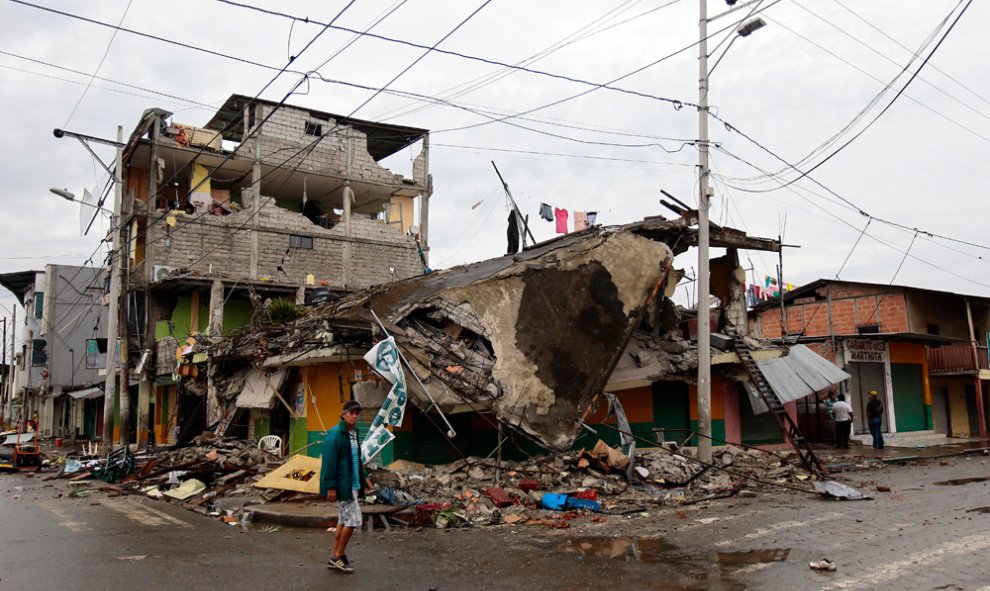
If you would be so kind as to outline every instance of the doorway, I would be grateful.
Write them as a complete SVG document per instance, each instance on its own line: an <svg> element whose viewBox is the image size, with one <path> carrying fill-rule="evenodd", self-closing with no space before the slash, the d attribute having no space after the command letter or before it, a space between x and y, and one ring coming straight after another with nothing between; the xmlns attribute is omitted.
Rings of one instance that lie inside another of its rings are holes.
<svg viewBox="0 0 990 591"><path fill-rule="evenodd" d="M855 429L856 433L868 432L868 426L866 418L866 406L869 397L868 392L875 389L886 406L884 393L886 392L883 363L874 363L856 362L848 364L847 368L852 376L849 394L850 398L847 402L853 407ZM882 431L889 431L889 423L888 418L890 409L884 409Z"/></svg>

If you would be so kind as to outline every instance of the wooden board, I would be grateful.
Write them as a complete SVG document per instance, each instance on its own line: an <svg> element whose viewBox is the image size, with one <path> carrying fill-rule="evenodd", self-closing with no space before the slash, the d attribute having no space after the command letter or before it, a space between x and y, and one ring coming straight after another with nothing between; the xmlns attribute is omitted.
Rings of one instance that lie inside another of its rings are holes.
<svg viewBox="0 0 990 591"><path fill-rule="evenodd" d="M321 465L321 459L297 455L278 468L268 474L253 486L257 487L300 492L314 494L319 494L319 484Z"/></svg>

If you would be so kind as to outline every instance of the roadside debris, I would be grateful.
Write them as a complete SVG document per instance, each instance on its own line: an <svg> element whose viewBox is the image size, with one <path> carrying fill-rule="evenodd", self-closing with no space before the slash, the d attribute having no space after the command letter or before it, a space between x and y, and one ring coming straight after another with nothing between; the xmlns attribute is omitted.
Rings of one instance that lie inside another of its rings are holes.
<svg viewBox="0 0 990 591"><path fill-rule="evenodd" d="M830 571L836 571L836 565L831 561L827 559L820 559L822 560L811 562L809 563L809 567L815 570Z"/></svg>
<svg viewBox="0 0 990 591"><path fill-rule="evenodd" d="M848 485L832 480L826 481L816 481L812 483L816 492L827 497L831 497L844 500L862 500L871 499L872 497L864 496L862 492Z"/></svg>

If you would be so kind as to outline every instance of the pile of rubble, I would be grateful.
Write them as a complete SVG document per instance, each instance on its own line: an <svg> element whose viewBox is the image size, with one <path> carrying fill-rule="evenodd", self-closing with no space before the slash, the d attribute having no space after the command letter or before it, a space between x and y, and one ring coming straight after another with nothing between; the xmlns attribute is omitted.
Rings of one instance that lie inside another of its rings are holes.
<svg viewBox="0 0 990 591"><path fill-rule="evenodd" d="M650 449L637 454L635 466L630 470L628 458L600 442L595 450L533 458L518 462L505 461L500 464L480 458L467 458L447 465L429 466L402 461L374 473L373 478L386 494L378 493L379 501L410 504L418 514L430 512L437 527L509 523L567 527L569 520L585 512L620 514L642 512L646 505L679 506L732 495L751 496L767 487L777 485L806 488L800 484L810 477L795 465L796 455L730 448L716 451L712 465L706 466L694 459L691 450Z"/></svg>
<svg viewBox="0 0 990 591"><path fill-rule="evenodd" d="M503 462L471 457L445 465L429 466L401 460L371 473L376 489L367 500L372 503L395 506L389 518L400 524L446 527L505 524L539 525L558 528L568 527L574 517L589 516L593 521L604 519L600 514L618 515L644 512L648 506L679 506L731 495L751 496L768 487L778 485L807 489L808 475L797 466L795 454L729 447L716 451L711 466L695 460L692 449L646 449L635 454L634 464L620 451L599 441L594 449ZM325 502L317 496L319 459L302 456L283 459L257 447L256 441L200 436L188 447L136 454L117 453L108 460L67 458L57 476L81 483L101 479L98 489L111 494L142 494L215 517L233 525L248 519L245 507L273 501ZM288 480L268 486L275 476Z"/></svg>
<svg viewBox="0 0 990 591"><path fill-rule="evenodd" d="M142 494L156 499L177 502L186 508L233 523L239 523L244 506L283 496L292 498L283 491L261 491L253 486L267 474L282 464L284 460L258 447L257 441L201 436L194 439L192 445L178 449L145 450L135 455L122 449L116 451L105 460L94 457L67 458L56 476L81 484L99 479L106 483L98 485L98 490L111 494Z"/></svg>

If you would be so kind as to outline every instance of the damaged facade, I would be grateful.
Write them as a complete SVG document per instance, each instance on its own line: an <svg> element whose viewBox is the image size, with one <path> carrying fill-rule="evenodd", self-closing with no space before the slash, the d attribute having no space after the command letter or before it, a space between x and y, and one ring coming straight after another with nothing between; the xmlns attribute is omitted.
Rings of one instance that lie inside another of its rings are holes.
<svg viewBox="0 0 990 591"><path fill-rule="evenodd" d="M410 396L418 410L407 413L380 461L386 464L397 458L439 463L467 455L487 456L497 451L511 457L544 449L564 450L574 446L593 447L581 424L600 425L594 437L617 442L618 434L599 424L606 419L603 392L617 393L631 418L633 433L651 442L691 440L697 409L691 385L697 364L693 313L675 305L670 298L681 275L671 269L673 256L686 251L696 240L695 220L653 218L619 227L594 227L531 247L519 253L379 286L324 306L291 324L227 338L208 349L212 377L222 386L229 404L240 405L247 396L244 378L261 370L272 387L265 400L289 406L297 403L310 422L305 444L317 443L339 415L343 402L355 396L366 408L366 426L387 390L361 359L372 343L384 337L381 327L394 336L417 379L408 379ZM787 350L747 338L746 307L736 248L776 249L780 245L725 228L716 228L711 241L728 252L713 263L713 288L720 305L711 311L712 327L731 338L744 339L756 359L784 356ZM717 426L715 436L720 440L755 444L781 441L779 427L772 416L755 417L742 385L747 379L736 353L728 346L714 355ZM457 435L448 439L446 421Z"/></svg>
<svg viewBox="0 0 990 591"><path fill-rule="evenodd" d="M207 407L206 387L193 378L200 369L181 353L205 335L216 337L266 321L257 312L265 302L283 298L297 304L332 299L346 292L423 273L428 259L428 201L432 190L429 169L429 133L425 130L352 119L322 111L232 95L203 127L193 127L159 108L146 111L124 147L122 222L127 250L121 304L127 322L122 340L130 404L128 440L139 444L171 442L184 431L193 436L217 422L217 407ZM232 432L261 437L272 425L289 427L305 417L288 409L268 407L226 421ZM417 152L410 177L395 174L378 162L406 148ZM119 390L114 415L114 440L120 440L120 398Z"/></svg>

